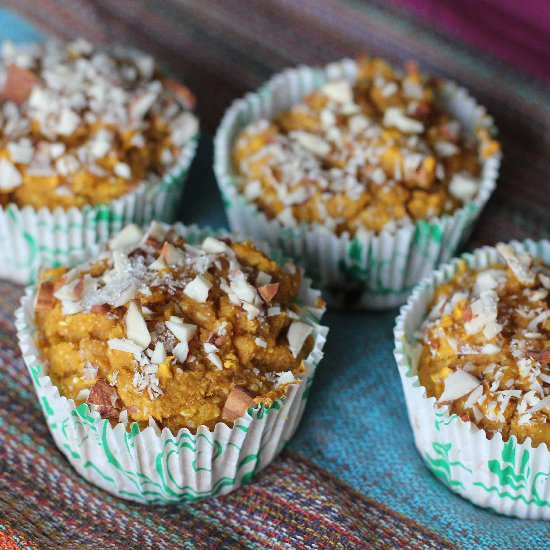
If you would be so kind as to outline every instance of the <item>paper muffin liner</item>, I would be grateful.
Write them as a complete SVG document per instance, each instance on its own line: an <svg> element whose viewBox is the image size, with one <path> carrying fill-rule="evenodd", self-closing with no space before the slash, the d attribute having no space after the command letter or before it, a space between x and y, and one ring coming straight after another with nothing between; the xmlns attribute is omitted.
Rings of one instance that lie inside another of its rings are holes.
<svg viewBox="0 0 550 550"><path fill-rule="evenodd" d="M36 334L33 305L36 288L28 287L16 314L16 326L21 353L33 381L37 397L56 445L79 474L91 483L118 497L148 504L166 504L203 499L228 493L250 482L253 475L268 465L278 454L294 433L302 416L316 367L321 359L328 329L319 323L325 309L317 306L319 292L310 288L310 280L303 278L297 301L302 305L301 319L313 327L314 347L304 362L305 372L300 383L289 386L286 396L274 402L270 408L261 405L251 408L231 427L220 421L212 431L201 425L195 435L185 428L174 434L167 428L160 430L154 421L143 431L134 422L127 432L125 424L119 423L114 427L93 408L84 403L77 407L73 400L60 395L58 389L48 375L48 367L40 357L40 352L35 342ZM191 243L200 242L207 236L221 233L178 224L174 226ZM277 261L284 260L279 251L269 251L271 257Z"/></svg>
<svg viewBox="0 0 550 550"><path fill-rule="evenodd" d="M417 375L419 348L414 339L414 335L424 320L435 289L441 284L450 280L458 270L459 259L444 266L418 285L403 308L396 322L394 355L398 366L406 400L409 419L418 451L433 474L453 491L477 505L491 509L502 514L532 519L550 519L550 453L544 443L533 448L530 437L520 444L515 436L504 442L499 432L488 440L486 433L471 422L464 422L458 415L450 413L448 406L437 405L435 397L428 397ZM483 269L494 263L504 263L495 248L484 247L462 257L470 268ZM517 250L526 250L542 259L546 263L550 262L550 241L535 242L528 240L522 243L514 242L509 243Z"/></svg>
<svg viewBox="0 0 550 550"><path fill-rule="evenodd" d="M452 214L408 224L397 230L384 229L379 233L365 232L351 236L347 233L338 236L320 224L285 226L277 219L268 219L255 203L246 199L239 189L239 179L232 162L232 151L237 135L251 122L260 118L271 118L294 104L309 92L322 86L327 80L344 78L355 82L357 75L357 64L348 58L321 68L303 66L278 73L256 92L234 102L226 112L216 134L214 157L214 168L231 229L251 238L264 240L278 247L306 268L309 275L325 290L324 294L331 305L373 309L385 309L402 304L416 283L431 272L434 268L450 259L470 234L474 224L495 187L500 164L500 153L483 162L480 189L475 199ZM493 122L486 112L464 89L451 82L445 82L440 100L469 134L482 125L494 130Z"/></svg>

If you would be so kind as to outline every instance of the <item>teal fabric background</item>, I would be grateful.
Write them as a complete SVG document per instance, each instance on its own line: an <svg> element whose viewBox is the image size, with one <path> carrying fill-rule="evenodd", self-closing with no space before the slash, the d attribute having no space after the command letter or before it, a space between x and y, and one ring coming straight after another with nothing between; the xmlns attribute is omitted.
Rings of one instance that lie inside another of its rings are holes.
<svg viewBox="0 0 550 550"><path fill-rule="evenodd" d="M506 518L478 508L451 493L429 473L414 447L399 379L392 354L393 344L392 330L397 311L382 313L360 313L330 312L323 321L331 327L325 358L320 365L301 427L289 446L292 451L306 457L363 494L438 533L450 542L463 547L502 548L527 548L547 545L550 529L547 523ZM181 212L182 221L217 227L227 226L212 170L212 146L210 137L205 137L201 143L198 156L192 169ZM41 36L36 30L11 12L0 9L0 39L34 40Z"/></svg>

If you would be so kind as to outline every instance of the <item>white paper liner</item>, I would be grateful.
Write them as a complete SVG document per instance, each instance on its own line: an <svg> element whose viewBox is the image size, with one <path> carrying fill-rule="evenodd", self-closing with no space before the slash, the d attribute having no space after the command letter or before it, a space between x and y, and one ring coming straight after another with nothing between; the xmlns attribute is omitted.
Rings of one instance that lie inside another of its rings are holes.
<svg viewBox="0 0 550 550"><path fill-rule="evenodd" d="M470 234L473 226L495 187L500 164L500 153L483 162L480 189L476 198L453 214L409 224L396 231L385 229L378 234L368 233L352 237L347 233L338 236L320 224L285 226L278 220L268 218L254 203L247 200L239 190L238 179L232 163L232 151L236 136L252 121L261 118L271 118L281 111L286 110L308 93L324 84L327 80L343 78L356 81L357 64L348 58L321 68L303 66L277 74L256 92L234 102L226 112L215 136L214 168L231 229L251 238L264 240L279 248L303 265L311 277L323 288L332 291L324 294L331 304L344 305L346 301L345 295L352 290L353 296L347 302L358 308L385 309L402 304L415 284L439 265L449 260ZM467 133L471 133L482 124L494 130L493 121L467 92L452 82L446 82L440 98L453 117L460 121Z"/></svg>
<svg viewBox="0 0 550 550"><path fill-rule="evenodd" d="M67 210L42 208L38 210L30 206L20 207L12 203L5 207L0 207L0 277L22 284L28 284L34 281L41 266L65 265L71 255L78 254L82 257L90 246L103 243L129 223L146 225L155 220L173 222L191 163L195 155L199 136L197 132L183 148L176 162L163 176L159 182L149 182L145 180L135 189L116 199L101 205L87 205L81 208L73 207ZM120 55L141 56L143 52L128 46L115 45L106 47L106 51ZM26 47L20 44L19 48Z"/></svg>
<svg viewBox="0 0 550 550"><path fill-rule="evenodd" d="M183 428L175 435L166 427L162 431L154 424L140 432L136 423L128 433L120 422L113 430L109 422L85 404L76 407L74 401L62 396L48 375L48 368L40 358L40 353L35 343L36 330L33 307L35 288L28 288L16 313L16 326L20 349L34 384L36 393L55 443L71 464L86 480L116 496L148 504L165 504L197 500L225 494L249 482L254 474L264 468L274 459L294 433L302 416L315 370L322 357L328 329L318 323L325 310L316 306L319 292L310 288L310 280L303 278L297 301L303 305L302 319L314 327L315 346L304 362L306 371L301 382L288 387L286 397L278 400L268 409L261 406L249 410L231 427L219 422L211 432L203 425L195 435ZM199 242L208 235L217 234L209 230L175 224L175 228L185 236L188 242ZM277 251L271 251L271 256L278 261L282 258Z"/></svg>
<svg viewBox="0 0 550 550"><path fill-rule="evenodd" d="M394 332L395 338L395 355L405 395L410 423L413 431L416 447L429 468L449 488L477 505L492 509L498 513L532 519L550 519L550 453L544 443L533 448L530 437L520 444L514 435L505 443L498 432L490 441L483 430L478 428L471 422L464 422L458 415L450 413L448 406L438 406L434 397L428 397L416 374L418 355L413 336L425 318L436 287L452 278L457 271L460 260L456 260L444 266L417 286L399 315ZM462 257L472 269L483 269L494 263L504 263L494 247L484 247ZM528 240L522 243L514 242L510 243L516 250L526 250L539 257L546 263L550 262L550 241L535 242Z"/></svg>

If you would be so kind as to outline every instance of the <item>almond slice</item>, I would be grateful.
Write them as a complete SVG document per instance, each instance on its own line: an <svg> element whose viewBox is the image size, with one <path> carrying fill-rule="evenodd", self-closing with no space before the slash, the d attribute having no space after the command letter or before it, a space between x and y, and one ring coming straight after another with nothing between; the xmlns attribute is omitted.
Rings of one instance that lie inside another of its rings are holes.
<svg viewBox="0 0 550 550"><path fill-rule="evenodd" d="M126 249L132 247L138 243L142 239L143 235L141 229L137 225L133 224L129 224L124 228L116 235L109 241L109 246L111 250L119 250Z"/></svg>
<svg viewBox="0 0 550 550"><path fill-rule="evenodd" d="M444 390L438 400L440 403L451 402L456 400L470 393L481 384L479 379L463 370L457 370L445 378L444 383Z"/></svg>
<svg viewBox="0 0 550 550"><path fill-rule="evenodd" d="M290 326L287 335L290 350L293 356L293 357L297 357L301 350L307 338L313 330L311 326L303 322L298 321L294 321Z"/></svg>
<svg viewBox="0 0 550 550"><path fill-rule="evenodd" d="M540 351L534 352L536 351L529 353L530 357L543 364L550 364L550 347L548 347Z"/></svg>
<svg viewBox="0 0 550 550"><path fill-rule="evenodd" d="M194 109L196 105L196 99L193 93L185 86L171 79L165 79L163 82L164 87L174 93L174 94L184 105L190 109Z"/></svg>
<svg viewBox="0 0 550 550"><path fill-rule="evenodd" d="M204 303L208 298L209 291L212 286L212 284L208 279L201 275L197 275L192 281L187 284L183 291L185 295L196 301L200 303Z"/></svg>
<svg viewBox="0 0 550 550"><path fill-rule="evenodd" d="M197 326L193 324L184 323L180 321L176 322L171 320L165 322L166 328L181 342L188 342L192 339L195 334L197 330Z"/></svg>
<svg viewBox="0 0 550 550"><path fill-rule="evenodd" d="M93 305L91 308L91 312L95 314L102 315L106 315L110 310L110 306L107 304L96 304L98 305Z"/></svg>
<svg viewBox="0 0 550 550"><path fill-rule="evenodd" d="M54 292L54 285L53 281L47 280L40 283L36 297L35 306L35 311L50 311L53 307L55 303Z"/></svg>
<svg viewBox="0 0 550 550"><path fill-rule="evenodd" d="M141 306L139 302L135 300L131 300L128 305L128 308L125 319L126 331L126 337L144 348L148 347L151 341L151 336L141 310Z"/></svg>
<svg viewBox="0 0 550 550"><path fill-rule="evenodd" d="M34 86L40 83L41 81L38 76L26 69L12 63L8 68L7 75L3 90L0 93L3 98L7 100L12 101L20 105L28 98Z"/></svg>
<svg viewBox="0 0 550 550"><path fill-rule="evenodd" d="M250 394L246 390L239 386L234 386L230 392L227 398L222 411L222 418L227 421L234 422L244 414L249 408L254 406L254 400Z"/></svg>
<svg viewBox="0 0 550 550"><path fill-rule="evenodd" d="M102 418L108 418L118 420L120 412L122 409L122 403L119 398L118 393L115 387L110 385L105 379L98 379L95 385L91 389L86 402L91 405L96 405Z"/></svg>
<svg viewBox="0 0 550 550"><path fill-rule="evenodd" d="M280 283L276 282L277 283L272 283L261 286L257 288L260 295L266 304L270 305L271 302L278 292L280 287Z"/></svg>
<svg viewBox="0 0 550 550"><path fill-rule="evenodd" d="M182 262L185 257L183 252L179 249L173 245L168 242L164 242L161 249L160 253L160 257L169 265L176 265Z"/></svg>

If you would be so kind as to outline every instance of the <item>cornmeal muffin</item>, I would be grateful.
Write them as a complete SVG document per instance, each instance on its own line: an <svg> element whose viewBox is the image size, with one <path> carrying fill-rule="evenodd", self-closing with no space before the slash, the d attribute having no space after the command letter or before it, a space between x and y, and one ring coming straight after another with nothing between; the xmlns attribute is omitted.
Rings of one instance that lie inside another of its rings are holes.
<svg viewBox="0 0 550 550"><path fill-rule="evenodd" d="M498 432L505 441L514 435L520 443L530 436L533 447L543 443L550 447L550 310L549 306L550 268L526 252L518 252L508 245L501 244L496 247L506 264L495 264L483 269L469 269L464 261L453 278L436 289L427 319L420 329L419 339L422 345L417 376L429 395L436 397L439 404L446 404L465 421L473 422L491 437Z"/></svg>
<svg viewBox="0 0 550 550"><path fill-rule="evenodd" d="M480 188L483 162L499 152L499 144L482 125L471 131L449 113L438 97L442 84L436 79L421 73L415 63L407 64L404 71L396 69L381 59L363 59L358 63L355 83L346 79L330 80L272 119L260 118L247 125L234 142L233 159L241 193L270 219L276 219L284 226L320 224L339 236L345 232L353 235L360 231L378 232L452 213L475 198Z"/></svg>
<svg viewBox="0 0 550 550"><path fill-rule="evenodd" d="M188 89L164 76L150 56L121 48L97 48L81 39L66 44L51 42L22 46L3 43L0 60L0 206L11 204L47 209L78 207L107 203L127 193L144 181L150 184L160 184L163 177L176 164L183 151L198 131L197 119L191 111L196 101Z"/></svg>
<svg viewBox="0 0 550 550"><path fill-rule="evenodd" d="M72 269L56 268L43 272L35 304L38 348L49 365L49 375L62 394L79 404L86 403L96 406L102 416L114 422L138 422L143 428L152 420L176 434L181 427L195 431L200 425L212 429L219 422L233 423L249 408L261 403L268 408L287 392L288 386L299 383L304 372L304 361L314 346L313 325L300 317L306 311L297 304L302 275L292 264L281 266L248 241L243 242L207 237L198 244L190 244L178 231L153 223L144 234L136 225L129 225L109 242L108 249L96 259Z"/></svg>

